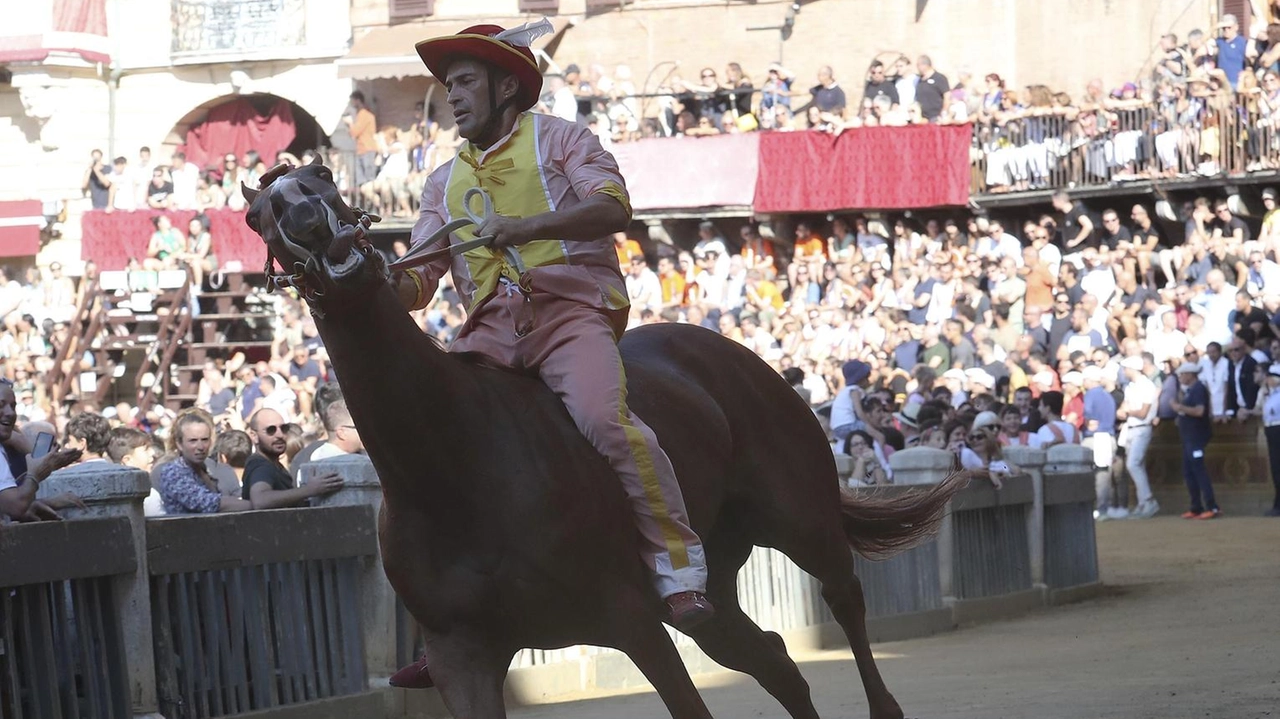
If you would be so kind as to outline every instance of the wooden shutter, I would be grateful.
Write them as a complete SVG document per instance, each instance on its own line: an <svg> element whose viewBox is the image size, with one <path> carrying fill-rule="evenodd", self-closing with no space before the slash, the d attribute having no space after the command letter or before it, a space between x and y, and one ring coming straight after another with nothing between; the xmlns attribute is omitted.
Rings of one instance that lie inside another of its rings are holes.
<svg viewBox="0 0 1280 719"><path fill-rule="evenodd" d="M559 0L519 0L519 11L533 13L557 13L559 8Z"/></svg>
<svg viewBox="0 0 1280 719"><path fill-rule="evenodd" d="M588 13L605 11L620 7L624 4L624 0L586 0L586 9Z"/></svg>
<svg viewBox="0 0 1280 719"><path fill-rule="evenodd" d="M434 0L389 0L390 19L412 19L432 15L434 11Z"/></svg>
<svg viewBox="0 0 1280 719"><path fill-rule="evenodd" d="M1247 38L1249 37L1251 19L1251 4L1249 0L1220 0L1220 10L1219 19L1222 15L1231 14L1235 16L1239 25L1239 33Z"/></svg>

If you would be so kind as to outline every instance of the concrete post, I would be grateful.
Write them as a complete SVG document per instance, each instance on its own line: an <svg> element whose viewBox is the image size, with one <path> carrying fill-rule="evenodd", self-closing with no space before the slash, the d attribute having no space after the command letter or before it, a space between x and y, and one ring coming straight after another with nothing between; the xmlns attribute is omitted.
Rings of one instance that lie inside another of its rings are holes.
<svg viewBox="0 0 1280 719"><path fill-rule="evenodd" d="M145 472L105 462L91 462L57 471L39 486L38 498L47 498L66 492L74 493L87 505L85 510L74 508L60 512L67 520L107 517L127 517L133 532L136 571L131 575L117 575L112 582L112 591L127 659L127 675L133 715L139 719L164 719L158 712L145 521L142 502L150 493L150 481Z"/></svg>
<svg viewBox="0 0 1280 719"><path fill-rule="evenodd" d="M1092 474L1095 470L1092 451L1080 445L1069 444L1051 446L1047 451L1047 457L1044 472L1046 476L1058 474L1087 473Z"/></svg>
<svg viewBox="0 0 1280 719"><path fill-rule="evenodd" d="M890 458L890 465L894 474L893 481L894 485L915 484L938 484L950 474L955 461L955 455L947 451L928 447L917 447L895 452Z"/></svg>
<svg viewBox="0 0 1280 719"><path fill-rule="evenodd" d="M1028 511L1027 528L1032 585L1041 588L1045 585L1044 482L1044 469L1047 459L1046 450L1027 447L1007 447L1002 450L1005 459L1031 477L1034 494L1034 501Z"/></svg>
<svg viewBox="0 0 1280 719"><path fill-rule="evenodd" d="M361 568L361 605L364 622L365 658L371 687L386 686L387 678L396 671L397 656L396 595L389 582L383 569L379 550L378 557ZM331 495L313 500L313 506L324 507L369 505L376 522L383 500L382 490L371 460L365 455L345 455L302 465L301 471L304 484L316 475L334 472L342 476L345 484L343 489Z"/></svg>
<svg viewBox="0 0 1280 719"><path fill-rule="evenodd" d="M955 461L955 454L943 450L926 447L918 447L895 452L890 458L890 465L894 474L893 480L895 485L938 484L951 474ZM941 523L936 539L941 596L945 598L954 598L954 527L949 507Z"/></svg>

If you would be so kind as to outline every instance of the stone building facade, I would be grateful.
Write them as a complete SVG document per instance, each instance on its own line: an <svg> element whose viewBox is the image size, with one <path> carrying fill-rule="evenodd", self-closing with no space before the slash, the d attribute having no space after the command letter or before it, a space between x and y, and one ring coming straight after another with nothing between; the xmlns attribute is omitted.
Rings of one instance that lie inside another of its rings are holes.
<svg viewBox="0 0 1280 719"><path fill-rule="evenodd" d="M360 88L369 96L382 124L408 124L414 102L423 98L443 110L443 94L415 61L413 41L485 21L513 25L546 13L560 31L546 51L552 66L601 64L610 75L619 63L630 66L637 89L652 90L669 72L693 79L704 65L723 76L726 63L738 61L759 86L769 62L780 60L797 75L797 89L813 86L819 66L830 65L852 99L861 96L862 75L873 55L928 53L943 74L998 72L1015 87L1038 82L1079 96L1089 78L1100 77L1108 87L1147 77L1159 35L1210 27L1220 9L1218 0L810 0L798 3L780 0L239 0L21 0L39 11L11 27L0 28L0 201L39 199L49 211L65 200L69 219L58 226L66 241L49 244L42 259L78 260L78 214L89 207L79 188L90 150L135 158L140 145L153 147L156 162L165 163L190 126L219 103L241 95L266 94L292 101L329 133L337 129L351 89ZM105 13L106 35L83 40L95 53L54 53L38 61L11 61L3 51L19 36L37 35L56 46L58 9L87 3ZM794 19L786 40L779 29L790 13Z"/></svg>

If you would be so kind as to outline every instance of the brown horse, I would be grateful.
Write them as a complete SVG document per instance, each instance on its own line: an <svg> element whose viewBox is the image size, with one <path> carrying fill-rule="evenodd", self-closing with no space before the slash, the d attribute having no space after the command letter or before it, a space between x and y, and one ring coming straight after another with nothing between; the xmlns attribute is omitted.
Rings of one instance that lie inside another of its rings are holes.
<svg viewBox="0 0 1280 719"><path fill-rule="evenodd" d="M266 176L262 193L248 191L250 225L295 274L281 281L301 285L385 492L379 536L386 575L423 630L432 674L453 716L474 719L504 718L503 683L511 658L522 648L559 648L579 643L613 647L629 655L677 719L710 717L662 624L663 608L642 562L627 500L609 465L578 432L560 400L536 379L477 365L444 351L421 332L395 297L383 259L363 241L356 214L342 202L327 168L314 165ZM901 719L902 713L875 666L865 627L864 600L849 548L877 557L921 541L933 532L959 479L902 500L857 498L840 487L831 449L813 413L788 384L748 349L701 327L667 324L630 331L621 342L632 407L657 433L679 476L693 526L704 540L715 619L695 630L694 639L709 656L725 666L751 675L796 718L816 718L809 689L776 633L764 632L741 611L736 594L736 575L755 545L777 548L822 582L822 595L851 644L874 719Z"/></svg>

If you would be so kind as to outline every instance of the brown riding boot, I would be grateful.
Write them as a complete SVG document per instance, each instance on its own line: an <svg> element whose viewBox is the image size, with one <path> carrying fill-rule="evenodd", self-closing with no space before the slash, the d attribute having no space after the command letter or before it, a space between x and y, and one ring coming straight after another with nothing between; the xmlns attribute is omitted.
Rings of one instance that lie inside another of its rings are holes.
<svg viewBox="0 0 1280 719"><path fill-rule="evenodd" d="M688 633L715 616L715 609L703 593L694 591L685 591L669 596L665 599L670 611L670 624L681 632Z"/></svg>
<svg viewBox="0 0 1280 719"><path fill-rule="evenodd" d="M389 678L389 684L393 687L405 689L423 689L430 688L435 686L428 669L426 654L413 663L400 669Z"/></svg>

